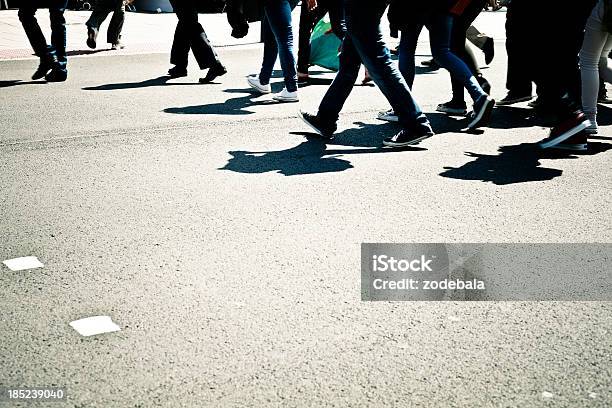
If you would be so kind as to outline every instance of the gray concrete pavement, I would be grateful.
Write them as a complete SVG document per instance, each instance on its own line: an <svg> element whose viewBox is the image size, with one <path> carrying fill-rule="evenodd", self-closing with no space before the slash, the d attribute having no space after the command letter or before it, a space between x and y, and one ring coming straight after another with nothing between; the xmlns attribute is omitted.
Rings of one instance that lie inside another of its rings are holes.
<svg viewBox="0 0 612 408"><path fill-rule="evenodd" d="M360 301L360 242L611 242L610 118L602 120L602 137L593 141L590 155L539 155L526 145L543 137L546 131L527 118L527 107L495 112L493 127L480 136L459 133L460 124L432 113L436 104L445 100L451 85L445 72L419 74L415 93L440 134L415 148L402 151L380 149L382 138L397 130L372 118L388 105L375 87L356 87L342 116L340 136L327 146L303 136L307 130L296 116L297 108L314 109L326 89L322 84L301 89L301 104L270 104L249 95L243 76L258 69L259 47L220 50L231 73L212 85L197 85L197 74L164 83L155 79L168 69L165 54L72 59L67 84L9 83L29 77L33 61L0 61L0 259L37 255L46 267L20 273L0 268L0 386L67 386L70 399L57 407L345 406L484 407L606 407L612 403L611 305L596 302L368 303ZM97 314L110 315L122 331L83 339L68 325L70 321ZM503 94L504 57L500 55L486 72L498 97Z"/></svg>

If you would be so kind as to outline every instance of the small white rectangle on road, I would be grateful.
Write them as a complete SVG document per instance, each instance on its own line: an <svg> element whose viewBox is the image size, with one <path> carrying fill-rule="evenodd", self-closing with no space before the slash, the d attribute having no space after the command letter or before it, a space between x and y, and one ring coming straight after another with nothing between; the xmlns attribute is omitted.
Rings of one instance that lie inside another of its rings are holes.
<svg viewBox="0 0 612 408"><path fill-rule="evenodd" d="M94 316L74 321L69 323L77 332L83 336L90 336L105 333L115 332L121 330L119 326L115 324L109 316Z"/></svg>
<svg viewBox="0 0 612 408"><path fill-rule="evenodd" d="M10 270L14 271L18 271L44 267L44 264L39 261L37 257L33 256L26 256L28 257L23 257L2 261Z"/></svg>

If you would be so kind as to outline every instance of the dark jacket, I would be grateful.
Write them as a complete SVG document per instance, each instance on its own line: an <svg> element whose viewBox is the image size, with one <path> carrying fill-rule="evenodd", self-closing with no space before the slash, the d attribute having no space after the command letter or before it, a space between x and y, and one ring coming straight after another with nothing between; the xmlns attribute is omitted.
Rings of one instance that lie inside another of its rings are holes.
<svg viewBox="0 0 612 408"><path fill-rule="evenodd" d="M249 24L250 22L261 21L263 14L263 10L264 0L226 0L226 10L228 22L232 28L232 32L231 35L236 38L243 38L248 34Z"/></svg>
<svg viewBox="0 0 612 408"><path fill-rule="evenodd" d="M248 35L249 23L263 20L265 3L270 0L226 0L226 9L228 22L232 28L232 36L236 38L241 38ZM297 5L298 0L288 0L292 9Z"/></svg>

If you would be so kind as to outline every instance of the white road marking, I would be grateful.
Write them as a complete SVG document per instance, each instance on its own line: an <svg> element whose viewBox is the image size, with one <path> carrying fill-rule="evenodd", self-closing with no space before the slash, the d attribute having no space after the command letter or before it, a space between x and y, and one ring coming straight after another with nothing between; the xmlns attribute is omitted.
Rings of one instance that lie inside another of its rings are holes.
<svg viewBox="0 0 612 408"><path fill-rule="evenodd" d="M83 336L90 336L105 333L115 332L121 330L119 326L115 324L109 316L94 316L74 321L69 323L77 332Z"/></svg>
<svg viewBox="0 0 612 408"><path fill-rule="evenodd" d="M10 270L15 271L19 271L24 270L44 267L44 264L39 261L37 257L33 256L26 256L28 257L23 257L11 259L3 261L3 264L7 266Z"/></svg>

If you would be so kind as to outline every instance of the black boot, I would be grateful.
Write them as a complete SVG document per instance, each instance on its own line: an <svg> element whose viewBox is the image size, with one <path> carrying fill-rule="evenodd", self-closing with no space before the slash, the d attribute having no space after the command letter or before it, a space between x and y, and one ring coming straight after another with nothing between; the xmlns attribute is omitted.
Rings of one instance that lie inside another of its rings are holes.
<svg viewBox="0 0 612 408"><path fill-rule="evenodd" d="M67 80L67 68L62 68L59 64L55 66L54 66L50 72L45 76L46 81L49 82L63 82Z"/></svg>
<svg viewBox="0 0 612 408"><path fill-rule="evenodd" d="M202 83L211 83L214 79L227 73L227 71L225 67L219 62L209 69L205 77L204 78L200 78L199 82Z"/></svg>
<svg viewBox="0 0 612 408"><path fill-rule="evenodd" d="M188 73L187 72L187 68L186 66L182 66L176 65L168 70L168 74L171 78L175 78L186 77Z"/></svg>
<svg viewBox="0 0 612 408"><path fill-rule="evenodd" d="M52 59L48 58L41 58L40 63L37 69L33 75L32 76L32 80L36 80L44 78L47 73L52 69L54 65L54 61Z"/></svg>

